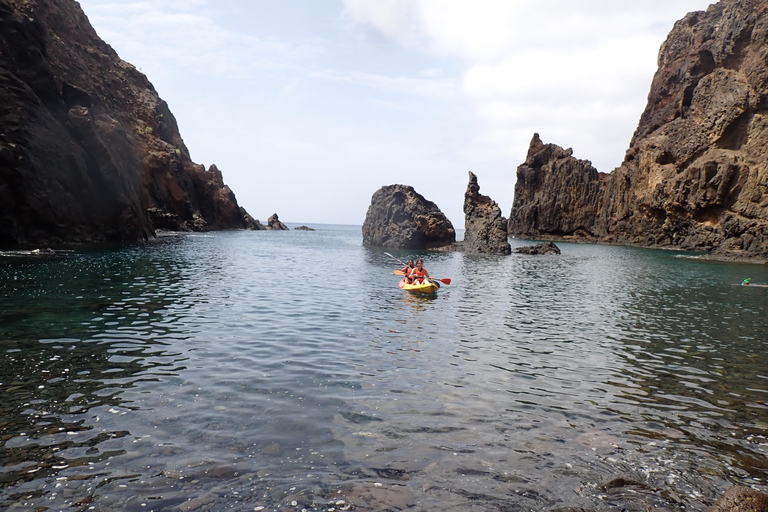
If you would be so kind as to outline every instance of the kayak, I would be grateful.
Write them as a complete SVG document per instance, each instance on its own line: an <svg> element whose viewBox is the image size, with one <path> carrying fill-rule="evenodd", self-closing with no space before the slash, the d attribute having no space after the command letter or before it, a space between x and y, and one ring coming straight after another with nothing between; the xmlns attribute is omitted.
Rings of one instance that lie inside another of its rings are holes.
<svg viewBox="0 0 768 512"><path fill-rule="evenodd" d="M405 290L413 293L426 294L432 294L436 293L439 288L439 283L427 281L423 283L419 283L407 284L405 279L402 279L399 283L399 287Z"/></svg>

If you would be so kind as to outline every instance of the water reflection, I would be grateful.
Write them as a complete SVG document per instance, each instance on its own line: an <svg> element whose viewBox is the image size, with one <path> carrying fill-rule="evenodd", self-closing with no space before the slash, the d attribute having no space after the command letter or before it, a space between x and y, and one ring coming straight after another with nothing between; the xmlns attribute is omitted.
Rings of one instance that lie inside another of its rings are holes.
<svg viewBox="0 0 768 512"><path fill-rule="evenodd" d="M730 285L743 279L744 269L679 260L668 253L565 244L561 257L494 257L436 253L425 255L430 273L454 280L430 298L400 291L392 262L383 252L361 248L358 231L195 234L161 240L151 247L74 254L64 259L0 262L0 349L4 354L0 377L0 506L12 509L94 507L99 510L207 510L302 509L547 510L570 506L591 509L705 508L730 482L766 486L765 394L764 295ZM335 271L356 268L352 278Z"/></svg>

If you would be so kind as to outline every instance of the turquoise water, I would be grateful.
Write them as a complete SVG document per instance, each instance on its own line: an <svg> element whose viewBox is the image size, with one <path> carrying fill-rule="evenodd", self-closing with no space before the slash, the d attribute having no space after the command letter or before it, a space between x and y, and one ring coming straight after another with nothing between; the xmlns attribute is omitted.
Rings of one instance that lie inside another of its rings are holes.
<svg viewBox="0 0 768 512"><path fill-rule="evenodd" d="M560 508L647 510L651 506L703 510L730 484L768 489L768 314L768 288L733 286L749 276L755 284L768 282L768 266L716 263L677 257L678 253L602 246L559 244L564 254L557 257L487 257L458 254L396 252L399 258L422 256L433 277L453 279L432 299L402 293L392 272L400 266L381 251L362 248L359 227L319 226L316 232L234 232L166 236L144 246L115 250L0 256L0 507L12 510L370 510L554 510Z"/></svg>

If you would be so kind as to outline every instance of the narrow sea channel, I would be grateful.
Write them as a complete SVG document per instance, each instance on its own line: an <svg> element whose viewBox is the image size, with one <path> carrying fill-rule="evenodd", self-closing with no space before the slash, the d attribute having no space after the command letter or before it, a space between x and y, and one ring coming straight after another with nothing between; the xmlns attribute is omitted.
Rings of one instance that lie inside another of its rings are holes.
<svg viewBox="0 0 768 512"><path fill-rule="evenodd" d="M396 264L383 251L362 248L360 227L319 225L314 232L231 232L169 236L131 248L35 255L4 253L0 264L0 510L231 511L509 511L566 509L646 511L651 507L703 511L731 484L768 489L768 288L739 286L743 278L768 285L768 266L711 262L681 257L675 252L561 243L562 256L483 257L451 253L395 253L399 258L423 257L431 275L453 280L431 299L410 295L397 288Z"/></svg>

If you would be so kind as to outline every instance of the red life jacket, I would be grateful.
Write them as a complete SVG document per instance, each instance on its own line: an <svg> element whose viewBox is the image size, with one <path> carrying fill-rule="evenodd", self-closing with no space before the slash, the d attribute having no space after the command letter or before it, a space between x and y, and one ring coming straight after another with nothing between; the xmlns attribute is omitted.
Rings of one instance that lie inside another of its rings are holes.
<svg viewBox="0 0 768 512"><path fill-rule="evenodd" d="M411 271L410 276L416 278L423 279L425 275L425 271L423 268L420 270L416 267Z"/></svg>

